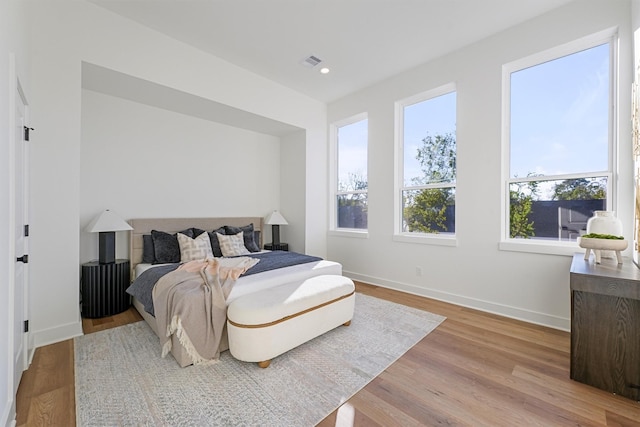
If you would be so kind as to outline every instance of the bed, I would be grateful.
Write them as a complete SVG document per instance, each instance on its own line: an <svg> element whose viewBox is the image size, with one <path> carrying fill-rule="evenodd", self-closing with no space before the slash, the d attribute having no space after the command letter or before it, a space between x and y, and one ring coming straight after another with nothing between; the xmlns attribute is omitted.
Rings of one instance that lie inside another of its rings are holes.
<svg viewBox="0 0 640 427"><path fill-rule="evenodd" d="M147 270L168 265L143 263L144 241L151 234L152 230L158 230L170 234L174 234L189 228L196 228L207 231L216 230L225 227L246 227L249 223L253 225L254 236L258 249L263 247L262 237L263 217L222 217L218 218L158 218L136 219L129 220L132 229L130 237L131 277L135 279ZM241 276L235 283L227 299L227 305L235 299L248 294L306 278L327 274L342 275L342 265L336 262L318 259L314 261L256 273ZM192 364L192 360L174 335L172 342L172 354L180 366L184 367ZM157 335L158 333L155 318L147 309L141 299L134 296L132 300L134 306ZM228 349L228 343L225 328L219 350L224 351ZM260 251L247 256L264 257L289 254L266 254L267 251Z"/></svg>

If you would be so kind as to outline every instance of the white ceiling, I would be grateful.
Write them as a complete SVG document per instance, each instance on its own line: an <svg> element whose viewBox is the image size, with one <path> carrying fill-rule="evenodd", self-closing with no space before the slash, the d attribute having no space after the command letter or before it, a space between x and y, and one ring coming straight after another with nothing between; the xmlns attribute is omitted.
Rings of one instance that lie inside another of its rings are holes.
<svg viewBox="0 0 640 427"><path fill-rule="evenodd" d="M329 102L368 86L565 4L572 0L153 0L87 0L95 4L265 77L320 101ZM310 54L322 59L321 65L329 67L332 71L326 75L319 74L320 66L310 68L301 64Z"/></svg>

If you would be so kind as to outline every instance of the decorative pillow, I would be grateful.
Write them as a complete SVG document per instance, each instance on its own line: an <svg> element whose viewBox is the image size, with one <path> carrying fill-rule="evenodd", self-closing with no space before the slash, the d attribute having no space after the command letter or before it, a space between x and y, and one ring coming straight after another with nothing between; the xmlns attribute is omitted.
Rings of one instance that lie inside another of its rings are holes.
<svg viewBox="0 0 640 427"><path fill-rule="evenodd" d="M181 258L180 249L176 234L170 234L162 231L152 230L151 235L153 240L155 259L155 264L164 263L179 263ZM193 237L193 231L189 229L179 232L189 237Z"/></svg>
<svg viewBox="0 0 640 427"><path fill-rule="evenodd" d="M251 254L250 253L245 246L243 232L233 235L223 235L219 233L216 233L216 237L217 237L220 243L221 252L224 257L228 257Z"/></svg>
<svg viewBox="0 0 640 427"><path fill-rule="evenodd" d="M214 257L221 257L223 256L220 248L220 244L216 234L217 233L224 235L226 234L224 227L221 227L217 229L212 231L213 232L208 232Z"/></svg>
<svg viewBox="0 0 640 427"><path fill-rule="evenodd" d="M155 261L155 254L154 250L153 239L151 235L143 235L143 246L142 263L153 264Z"/></svg>
<svg viewBox="0 0 640 427"><path fill-rule="evenodd" d="M251 224L241 227L225 226L226 235L235 235L243 231L244 239L244 245L248 251L253 252L258 252L261 250L255 240L254 233L254 227L252 222Z"/></svg>
<svg viewBox="0 0 640 427"><path fill-rule="evenodd" d="M180 250L180 262L183 263L195 260L203 260L209 258L213 258L213 254L210 242L209 236L204 232L194 239L181 233L176 234Z"/></svg>
<svg viewBox="0 0 640 427"><path fill-rule="evenodd" d="M260 239L261 232L255 229L253 234L254 236L254 241L259 252L261 250L260 245L261 237Z"/></svg>
<svg viewBox="0 0 640 427"><path fill-rule="evenodd" d="M195 227L191 229L193 234L193 238L197 238L198 237L203 233L206 231L198 228L195 228Z"/></svg>

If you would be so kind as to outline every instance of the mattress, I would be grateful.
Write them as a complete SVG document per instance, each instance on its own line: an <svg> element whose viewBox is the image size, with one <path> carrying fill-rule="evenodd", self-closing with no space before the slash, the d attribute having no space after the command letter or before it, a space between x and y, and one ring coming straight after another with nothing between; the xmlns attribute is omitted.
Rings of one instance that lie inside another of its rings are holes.
<svg viewBox="0 0 640 427"><path fill-rule="evenodd" d="M232 290L227 299L227 304L239 297L261 290L296 281L300 281L310 277L322 275L342 275L342 268L341 264L333 261L323 260L318 261L281 268L239 278L234 285ZM139 277L144 271L165 264L138 264L135 268L135 277Z"/></svg>

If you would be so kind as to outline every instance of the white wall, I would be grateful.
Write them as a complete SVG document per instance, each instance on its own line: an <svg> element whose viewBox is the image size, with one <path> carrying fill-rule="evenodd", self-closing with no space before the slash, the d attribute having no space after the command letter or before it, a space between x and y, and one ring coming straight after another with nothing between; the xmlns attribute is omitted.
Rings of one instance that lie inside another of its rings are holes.
<svg viewBox="0 0 640 427"><path fill-rule="evenodd" d="M369 239L332 236L328 238L328 256L343 263L346 274L365 281L568 330L570 316L569 283L570 257L501 251L497 248L500 238L501 138L501 68L503 64L617 25L620 33L619 128L620 156L618 190L620 197L616 210L624 225L626 238L632 235L632 173L629 117L631 54L630 5L628 1L579 1L421 66L330 104L328 108L329 123L363 112L369 113ZM458 174L456 198L457 215L456 222L457 247L436 246L393 241L394 171L394 102L450 82L457 84L457 128ZM416 276L416 267L423 267L423 277Z"/></svg>
<svg viewBox="0 0 640 427"><path fill-rule="evenodd" d="M11 235L13 203L11 189L13 182L13 159L12 141L14 129L13 114L15 106L12 102L15 94L16 79L19 79L22 87L27 96L30 92L29 63L26 24L23 2L11 1L2 1L0 5L0 207L0 426L10 426L15 418L15 396L13 396L13 350L14 313L12 305L13 269L15 257Z"/></svg>
<svg viewBox="0 0 640 427"><path fill-rule="evenodd" d="M86 202L82 192L84 145L81 133L83 114L81 80L82 61L93 64L298 127L305 130L306 173L313 177L306 181L304 200L307 221L312 221L322 228L326 227L326 197L306 197L324 188L326 179L326 109L325 105L268 80L85 2L71 1L28 1L32 30L33 47L32 51L33 69L32 123L38 128L39 140L32 148L32 221L33 237L31 241L32 322L34 343L38 346L68 338L81 333L79 310L79 266L84 256L80 254L81 228L87 221L89 205L98 208L99 200L87 201L87 213L83 211ZM325 256L326 242L323 235L306 232L304 243L309 252ZM183 210L173 206L171 216L196 216L192 204ZM125 217L130 210L121 205L130 195L117 194L117 208ZM115 165L110 179L121 183L121 165ZM147 212L144 207L138 206L130 211L136 215ZM256 214L266 214L264 205L258 205ZM164 216L165 210L149 216ZM102 200L104 208L111 204L106 200ZM149 150L157 148L150 143Z"/></svg>
<svg viewBox="0 0 640 427"><path fill-rule="evenodd" d="M640 0L631 0L631 18L632 22L634 54L633 69L635 71L634 76L634 82L638 75L638 67L640 67Z"/></svg>
<svg viewBox="0 0 640 427"><path fill-rule="evenodd" d="M282 138L281 147L281 161L280 176L281 180L280 211L289 224L285 226L280 226L280 240L289 244L289 250L305 253L305 244L306 228L315 229L313 221L306 221L306 210L304 201L296 195L306 192L305 188L308 181L305 176L306 170L305 163L306 155L305 144L299 143L306 138L305 132L301 131ZM308 193L307 197L313 198L318 195L315 193ZM312 182L314 178L308 177Z"/></svg>
<svg viewBox="0 0 640 427"><path fill-rule="evenodd" d="M98 214L108 207L125 219L155 217L179 217L187 215L193 217L265 215L280 206L280 142L279 138L192 117L87 90L82 90L82 137L80 155L80 222L82 230ZM80 231L80 262L97 259L97 234ZM117 257L128 258L128 232L122 232L117 235Z"/></svg>

